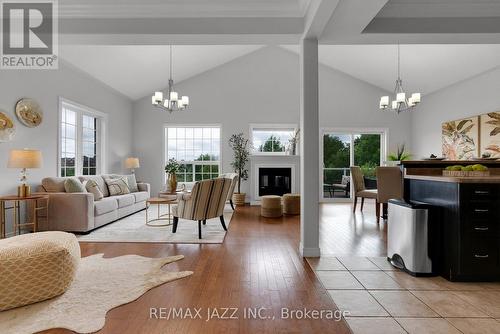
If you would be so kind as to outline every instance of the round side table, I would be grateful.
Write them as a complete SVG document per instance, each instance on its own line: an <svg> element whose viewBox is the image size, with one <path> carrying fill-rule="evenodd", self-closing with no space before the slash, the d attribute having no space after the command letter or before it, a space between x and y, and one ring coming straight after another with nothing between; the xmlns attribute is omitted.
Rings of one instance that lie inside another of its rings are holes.
<svg viewBox="0 0 500 334"><path fill-rule="evenodd" d="M146 225L156 227L168 226L172 224L171 204L177 204L177 199L176 195L172 195L168 196L158 197L149 198L146 202ZM157 205L157 217L150 219L148 213L150 205ZM164 214L160 212L161 205L167 205L168 209L168 213Z"/></svg>
<svg viewBox="0 0 500 334"><path fill-rule="evenodd" d="M6 218L8 209L13 211L13 229L15 235L21 234L21 229L27 226L31 226L33 232L37 232L38 228L38 222L39 218L45 218L48 226L49 222L48 212L49 200L49 195L37 194L26 196L27 197L7 196L0 197L0 238L6 238ZM32 221L30 222L21 223L21 214L20 209L22 201L25 203L29 213L28 218ZM41 216L39 212L45 209L45 216ZM12 202L12 206L8 206L6 205ZM39 201L45 202L42 205Z"/></svg>

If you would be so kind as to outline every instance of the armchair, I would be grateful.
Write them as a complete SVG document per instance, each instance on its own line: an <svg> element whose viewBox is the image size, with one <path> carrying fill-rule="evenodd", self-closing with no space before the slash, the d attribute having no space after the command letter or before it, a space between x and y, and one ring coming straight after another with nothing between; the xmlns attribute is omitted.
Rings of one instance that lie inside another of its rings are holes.
<svg viewBox="0 0 500 334"><path fill-rule="evenodd" d="M234 206L232 198L238 179L238 174L236 173L226 173L220 175L220 178L224 178L231 179L231 183L227 197L227 202L228 200L234 212Z"/></svg>
<svg viewBox="0 0 500 334"><path fill-rule="evenodd" d="M172 233L176 233L179 218L190 220L198 221L198 235L200 240L202 237L202 228L201 223L206 224L207 219L219 217L224 230L227 231L223 215L225 205L232 180L227 178L218 178L214 179L196 182L190 194L184 193L178 195L178 204L172 208L174 217L173 222Z"/></svg>

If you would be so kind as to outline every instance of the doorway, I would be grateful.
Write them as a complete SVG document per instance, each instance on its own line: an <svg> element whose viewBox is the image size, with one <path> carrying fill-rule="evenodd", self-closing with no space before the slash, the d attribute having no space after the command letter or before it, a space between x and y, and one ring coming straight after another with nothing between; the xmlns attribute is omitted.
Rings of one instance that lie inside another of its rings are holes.
<svg viewBox="0 0 500 334"><path fill-rule="evenodd" d="M350 166L355 165L360 166L363 172L366 189L374 189L378 186L376 184L375 171L376 167L381 165L386 155L387 129L354 129L323 129L321 133L321 162L322 170L320 174L321 193L320 198L322 202L346 202L352 200L352 184L350 174Z"/></svg>

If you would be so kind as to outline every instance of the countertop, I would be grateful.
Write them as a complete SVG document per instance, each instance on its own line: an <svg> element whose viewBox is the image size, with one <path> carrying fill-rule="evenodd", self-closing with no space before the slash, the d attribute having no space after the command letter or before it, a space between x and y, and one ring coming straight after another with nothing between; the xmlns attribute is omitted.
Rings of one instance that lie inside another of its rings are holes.
<svg viewBox="0 0 500 334"><path fill-rule="evenodd" d="M421 180L434 181L442 182L463 183L500 183L500 176L494 175L496 176L468 177L458 177L438 176L416 175L405 175L405 179Z"/></svg>

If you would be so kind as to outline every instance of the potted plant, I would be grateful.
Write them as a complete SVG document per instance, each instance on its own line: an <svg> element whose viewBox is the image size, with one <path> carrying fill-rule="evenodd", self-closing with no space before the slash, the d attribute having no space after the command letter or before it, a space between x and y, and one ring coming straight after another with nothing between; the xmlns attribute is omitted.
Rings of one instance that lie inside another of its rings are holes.
<svg viewBox="0 0 500 334"><path fill-rule="evenodd" d="M234 157L231 163L234 172L238 174L237 187L237 191L233 195L233 203L238 206L241 205L245 205L245 200L246 194L241 192L241 180L248 180L248 169L245 168L249 160L250 152L248 148L248 139L245 138L243 133L238 134L234 134L230 137L229 142L229 146L232 148Z"/></svg>
<svg viewBox="0 0 500 334"><path fill-rule="evenodd" d="M403 144L402 146L398 145L397 147L397 151L393 152L388 155L388 161L387 165L391 165L395 166L399 164L401 161L408 160L411 158L411 154L405 150L405 145Z"/></svg>
<svg viewBox="0 0 500 334"><path fill-rule="evenodd" d="M168 162L165 167L165 171L167 174L167 192L171 193L175 193L177 189L177 173L183 170L184 166L180 163L174 158L170 158Z"/></svg>

